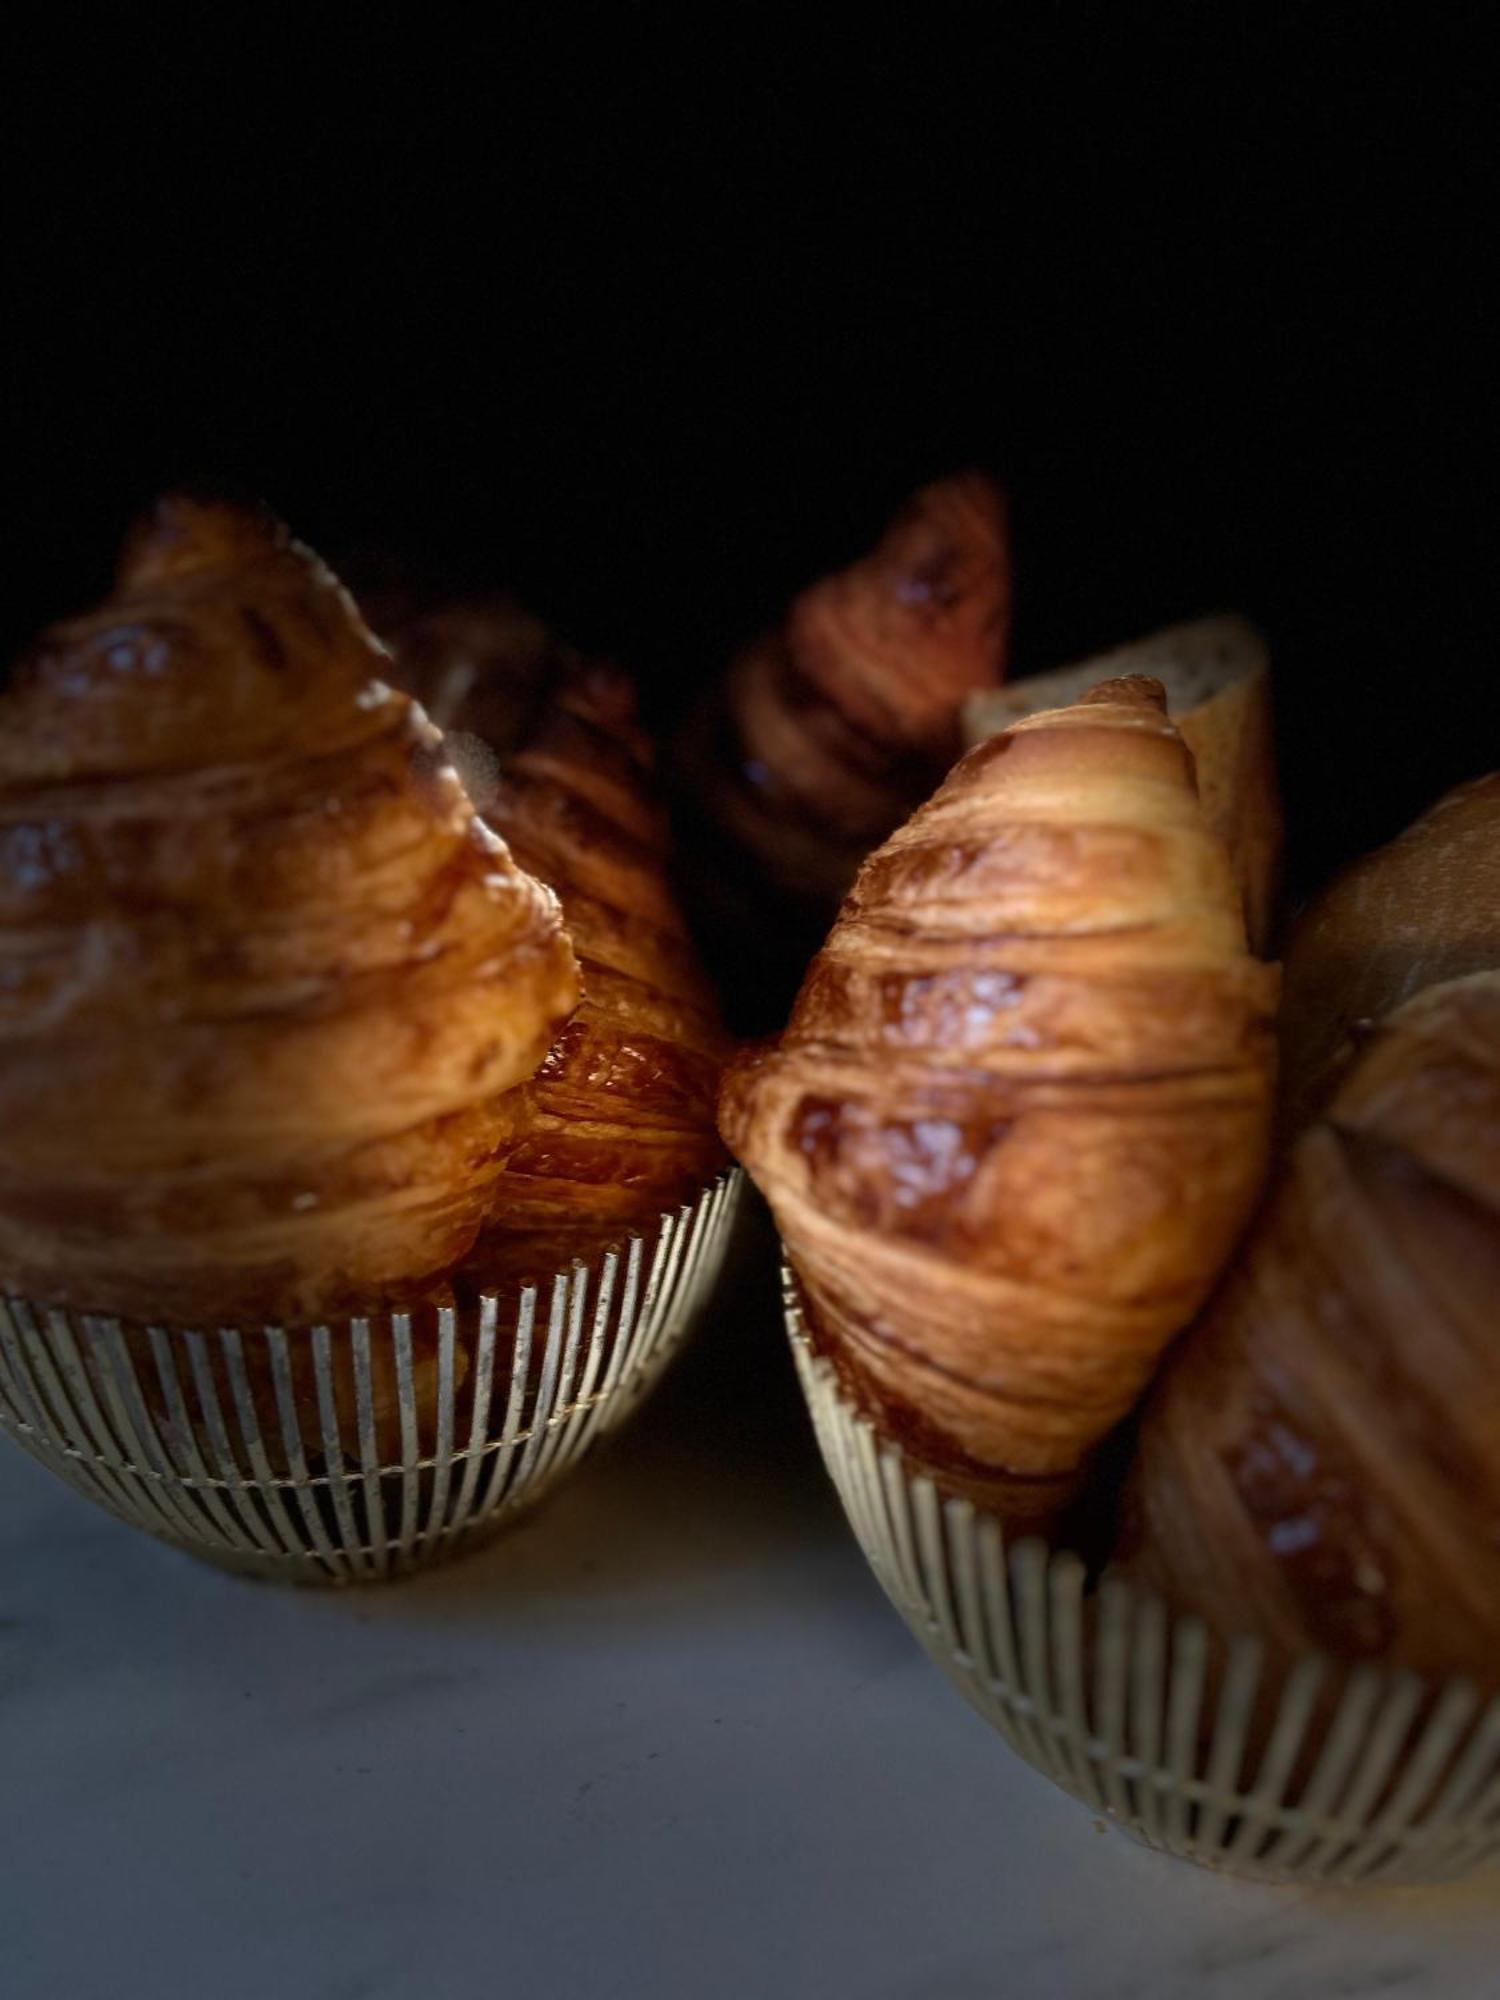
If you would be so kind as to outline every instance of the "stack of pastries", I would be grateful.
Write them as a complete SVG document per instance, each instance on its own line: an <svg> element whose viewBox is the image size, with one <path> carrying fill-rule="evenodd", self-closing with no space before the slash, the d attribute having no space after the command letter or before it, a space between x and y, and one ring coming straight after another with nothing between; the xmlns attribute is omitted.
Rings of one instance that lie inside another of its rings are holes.
<svg viewBox="0 0 1500 2000"><path fill-rule="evenodd" d="M1261 647L1247 626L1220 619L1163 634L1087 666L979 697L969 707L978 745L860 871L779 1035L732 1064L721 1101L722 1129L774 1210L811 1341L909 1462L1022 1533L1039 1531L1104 1556L1222 1634L1251 1631L1283 1668L1311 1649L1500 1686L1500 849L1500 774L1460 788L1387 848L1355 865L1307 909L1286 943L1284 975L1254 955L1270 931L1279 836Z"/></svg>
<svg viewBox="0 0 1500 2000"><path fill-rule="evenodd" d="M631 683L505 600L371 587L363 607L274 520L227 504L169 498L129 538L109 600L41 635L0 699L0 1289L32 1301L169 1327L304 1325L390 1309L412 1313L417 1383L431 1386L433 1312L588 1261L694 1199L734 1152L770 1202L816 1348L911 1462L1017 1531L1083 1542L1224 1634L1249 1629L1283 1665L1311 1649L1500 1684L1500 773L1462 787L1315 898L1271 964L1280 840L1265 643L1239 619L1204 619L1059 672L1004 685L1011 592L1005 502L991 480L965 474L922 489L865 558L809 587L706 694L677 745L681 842L674 853ZM732 1057L673 884L684 857L725 963L795 961L801 983L783 1031ZM371 1383L377 1436L393 1436L390 1364ZM301 1348L292 1393L315 1396Z"/></svg>
<svg viewBox="0 0 1500 2000"><path fill-rule="evenodd" d="M721 1047L712 1009L664 880L664 838L626 683L573 659L545 675L529 653L513 684L473 689L484 724L512 697L525 723L496 744L483 817L442 739L332 573L271 518L226 503L171 497L131 534L107 602L44 633L13 671L0 718L0 1289L31 1301L166 1326L294 1326L385 1310L426 1310L590 1259L699 1193L722 1160L712 1118Z"/></svg>

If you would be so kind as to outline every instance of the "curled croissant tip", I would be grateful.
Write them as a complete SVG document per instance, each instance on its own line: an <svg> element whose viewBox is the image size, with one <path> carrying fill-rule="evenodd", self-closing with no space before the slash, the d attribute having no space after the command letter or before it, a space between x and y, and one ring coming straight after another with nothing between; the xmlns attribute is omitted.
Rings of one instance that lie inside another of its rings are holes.
<svg viewBox="0 0 1500 2000"><path fill-rule="evenodd" d="M1080 698L1080 706L1093 704L1106 705L1151 706L1165 714L1167 710L1166 690L1161 681L1149 675L1132 674L1103 681Z"/></svg>
<svg viewBox="0 0 1500 2000"><path fill-rule="evenodd" d="M180 490L163 495L129 530L121 554L116 580L123 586L141 585L229 567L287 546L291 537L282 523L266 508L225 497Z"/></svg>

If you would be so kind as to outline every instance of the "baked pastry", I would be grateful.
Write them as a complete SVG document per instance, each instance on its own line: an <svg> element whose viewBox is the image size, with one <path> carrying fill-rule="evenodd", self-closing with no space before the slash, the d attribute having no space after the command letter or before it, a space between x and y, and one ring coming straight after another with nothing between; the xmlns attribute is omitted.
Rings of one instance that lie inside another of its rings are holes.
<svg viewBox="0 0 1500 2000"><path fill-rule="evenodd" d="M965 756L933 799L865 865L803 987L782 1040L732 1067L721 1102L721 1129L772 1205L817 1338L912 1455L1017 1524L1047 1523L1075 1490L1091 1450L1134 1402L1164 1346L1200 1306L1247 1218L1263 1178L1272 1089L1276 971L1250 958L1226 853L1205 825L1189 756L1166 715L1159 683L1130 677L1106 683L1070 707L1026 718Z"/></svg>
<svg viewBox="0 0 1500 2000"><path fill-rule="evenodd" d="M349 585L370 628L392 652L391 675L446 736L450 754L463 764L462 776L488 788L487 802L492 805L497 759L526 741L579 655L558 640L544 621L504 594L464 595L443 588L421 574L403 571L392 559L356 558Z"/></svg>
<svg viewBox="0 0 1500 2000"><path fill-rule="evenodd" d="M502 600L445 603L414 612L389 632L398 676L425 700L477 805L523 866L556 890L584 978L584 1000L521 1095L525 1109L504 1145L482 1240L464 1266L465 1280L489 1286L515 1276L542 1277L657 1224L662 1214L694 1199L725 1163L715 1124L715 1104L725 1048L712 998L667 879L668 833L630 679L612 665L584 660L557 644L541 623Z"/></svg>
<svg viewBox="0 0 1500 2000"><path fill-rule="evenodd" d="M1467 1675L1489 1690L1500 1688L1500 1265L1500 970L1435 984L1395 1009L1373 1030L1327 1106L1296 1139L1261 1218L1215 1302L1185 1341L1145 1408L1126 1507L1128 1568L1178 1609L1200 1613L1220 1633L1254 1632L1280 1666L1311 1650L1412 1669L1425 1676Z"/></svg>
<svg viewBox="0 0 1500 2000"><path fill-rule="evenodd" d="M1271 941L1275 921L1283 830L1275 767L1269 652L1264 639L1247 621L1229 614L1182 623L1091 659L970 696L964 711L965 741L978 744L1021 717L1073 701L1101 679L1142 673L1160 680L1166 692L1168 713L1194 757L1199 794L1209 826L1226 844L1244 902L1247 931L1252 948L1263 955Z"/></svg>
<svg viewBox="0 0 1500 2000"><path fill-rule="evenodd" d="M1427 985L1500 965L1500 773L1493 773L1453 789L1393 841L1347 867L1312 901L1295 926L1287 950L1281 1027L1284 1125L1289 1132L1300 1128L1326 1101L1354 1049L1360 1030Z"/></svg>
<svg viewBox="0 0 1500 2000"><path fill-rule="evenodd" d="M849 568L812 584L794 600L780 624L741 653L691 716L677 743L674 774L686 817L688 883L700 929L722 965L721 985L734 995L764 987L782 1019L787 998L863 859L932 791L960 752L960 710L966 696L1003 678L1010 632L1011 579L1005 498L989 477L969 472L922 488L892 522L876 547ZM779 993L775 973L784 965L792 969Z"/></svg>
<svg viewBox="0 0 1500 2000"><path fill-rule="evenodd" d="M0 714L0 1284L36 1300L174 1325L295 1323L428 1299L471 1248L487 1215L519 1110L515 1087L536 1072L578 1000L578 972L554 896L523 872L479 820L421 711L384 682L390 663L329 571L274 523L228 505L168 498L128 541L113 594L97 611L53 627L20 663Z"/></svg>

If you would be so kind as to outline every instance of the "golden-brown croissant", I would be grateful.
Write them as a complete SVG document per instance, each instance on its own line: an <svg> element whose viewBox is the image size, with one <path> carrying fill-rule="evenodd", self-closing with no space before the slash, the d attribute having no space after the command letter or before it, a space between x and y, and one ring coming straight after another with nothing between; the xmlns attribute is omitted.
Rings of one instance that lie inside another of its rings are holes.
<svg viewBox="0 0 1500 2000"><path fill-rule="evenodd" d="M1250 945L1264 954L1274 930L1283 830L1275 768L1269 651L1263 638L1245 619L1222 614L1177 625L1091 659L973 695L965 706L964 729L967 742L979 743L1022 716L1069 703L1102 679L1131 674L1147 674L1164 684L1170 716L1194 757L1199 793L1209 827L1225 841L1243 898Z"/></svg>
<svg viewBox="0 0 1500 2000"><path fill-rule="evenodd" d="M812 584L795 599L780 626L746 649L691 717L677 746L676 773L688 809L694 861L689 878L700 920L728 965L756 975L784 927L796 926L785 953L799 973L863 860L932 791L960 751L960 712L966 696L1003 678L1009 637L1011 581L1005 500L992 479L973 473L943 479L919 491L891 523L879 544L853 566ZM753 956L742 949L747 928L758 940Z"/></svg>
<svg viewBox="0 0 1500 2000"><path fill-rule="evenodd" d="M1185 1341L1145 1407L1127 1502L1129 1569L1180 1609L1199 1613L1223 1634L1256 1633L1280 1665L1311 1649L1500 1686L1500 1022L1500 970L1434 985L1388 1014L1284 1162L1271 1199L1219 1295Z"/></svg>
<svg viewBox="0 0 1500 2000"><path fill-rule="evenodd" d="M666 819L654 791L650 746L637 721L633 688L625 675L608 664L584 661L553 642L543 625L502 601L444 604L413 616L389 634L400 675L427 700L476 803L522 865L556 890L584 978L585 999L522 1094L527 1110L506 1145L485 1234L466 1268L485 1285L507 1272L543 1276L659 1220L662 1213L692 1199L725 1161L714 1119L724 1047L713 1003L668 883Z"/></svg>
<svg viewBox="0 0 1500 2000"><path fill-rule="evenodd" d="M1500 965L1500 773L1492 773L1452 790L1393 841L1350 865L1313 900L1296 924L1287 949L1281 1027L1283 1124L1294 1132L1325 1102L1350 1055L1361 1023L1370 1024L1427 985Z"/></svg>
<svg viewBox="0 0 1500 2000"><path fill-rule="evenodd" d="M1071 707L1025 719L965 757L933 799L864 866L776 1048L732 1067L721 1103L722 1130L771 1203L819 1337L912 1450L1014 1520L1045 1520L1073 1490L1088 1452L1133 1403L1164 1345L1202 1303L1248 1214L1262 1180L1272 1083L1275 970L1250 959L1226 854L1205 826L1188 755L1165 714L1159 683L1131 678L1107 683Z"/></svg>
<svg viewBox="0 0 1500 2000"><path fill-rule="evenodd" d="M114 593L101 608L43 634L0 706L0 1283L46 1302L173 1323L295 1322L420 1298L467 1254L486 1216L519 1106L512 1089L535 1071L577 1002L578 974L554 896L522 872L479 820L422 713L383 682L390 663L329 571L274 524L227 505L168 499L127 544Z"/></svg>

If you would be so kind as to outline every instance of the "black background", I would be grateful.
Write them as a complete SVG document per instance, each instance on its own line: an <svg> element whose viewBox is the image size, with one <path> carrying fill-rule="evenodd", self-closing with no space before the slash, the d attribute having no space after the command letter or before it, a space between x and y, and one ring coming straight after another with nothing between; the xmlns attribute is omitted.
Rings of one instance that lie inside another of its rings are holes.
<svg viewBox="0 0 1500 2000"><path fill-rule="evenodd" d="M5 566L7 645L101 590L122 521L164 483L207 477L261 494L327 554L374 541L424 550L475 581L508 582L584 641L628 658L661 716L806 578L853 555L915 482L967 462L999 470L1013 493L1018 583L1016 668L1042 667L1201 609L1243 607L1275 642L1294 890L1399 825L1444 785L1494 763L1495 553L1492 75L1481 59L1481 9L1310 8L998 9L983 48L934 14L886 37L727 9L652 35L638 21L513 8L481 39L442 9L339 8L332 45L308 45L308 9L151 16L117 47L82 26L61 58L13 49L25 129L13 134L11 266L24 341L12 378L14 516Z"/></svg>

